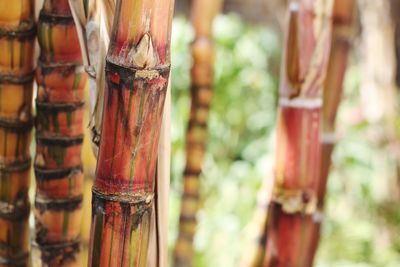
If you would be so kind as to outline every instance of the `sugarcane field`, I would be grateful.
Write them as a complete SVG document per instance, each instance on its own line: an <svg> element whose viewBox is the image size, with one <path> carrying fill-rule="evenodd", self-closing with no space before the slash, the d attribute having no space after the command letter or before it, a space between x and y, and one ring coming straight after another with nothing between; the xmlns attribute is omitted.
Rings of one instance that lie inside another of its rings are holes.
<svg viewBox="0 0 400 267"><path fill-rule="evenodd" d="M0 267L396 267L400 267L400 0L0 0Z"/></svg>

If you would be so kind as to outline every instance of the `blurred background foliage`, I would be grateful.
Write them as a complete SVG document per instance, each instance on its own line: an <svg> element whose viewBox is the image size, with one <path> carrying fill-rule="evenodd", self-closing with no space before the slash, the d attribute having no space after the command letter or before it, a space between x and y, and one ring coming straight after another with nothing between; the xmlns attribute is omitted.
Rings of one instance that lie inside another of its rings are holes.
<svg viewBox="0 0 400 267"><path fill-rule="evenodd" d="M251 239L252 228L251 222L256 204L257 193L264 179L271 179L274 160L275 127L280 60L283 46L281 33L272 28L245 24L236 14L218 16L214 26L216 52L214 97L210 114L208 151L202 177L202 206L198 215L199 225L195 241L196 255L195 266L237 266ZM333 166L329 181L325 221L322 240L316 261L316 266L363 266L400 266L400 210L396 163L391 154L390 145L377 141L376 134L382 126L378 123L369 124L364 117L360 97L360 84L363 78L357 53L352 54L346 77L344 98L339 112L338 129L340 140L333 156ZM178 214L182 189L182 173L185 161L185 134L190 106L189 74L191 65L190 44L193 38L193 32L186 18L178 17L174 19L172 42L173 88L172 131L172 167L170 209L170 248L172 249L177 233Z"/></svg>

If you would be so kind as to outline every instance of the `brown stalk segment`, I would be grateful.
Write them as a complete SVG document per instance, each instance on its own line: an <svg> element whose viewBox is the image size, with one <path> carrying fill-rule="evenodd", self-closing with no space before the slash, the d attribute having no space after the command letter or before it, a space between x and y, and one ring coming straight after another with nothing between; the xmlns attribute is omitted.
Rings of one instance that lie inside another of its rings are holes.
<svg viewBox="0 0 400 267"><path fill-rule="evenodd" d="M338 107L339 107L343 90L343 84L345 76L348 58L351 48L351 42L353 34L353 26L356 8L356 1L352 0L335 0L333 11L333 21L331 49L327 74L324 84L323 97L322 124L321 155L321 167L318 188L318 210L323 211L326 190L331 162L331 156L335 146L336 141L335 134L335 125ZM322 220L316 222L313 235L314 243L314 254L316 253L320 237L321 224Z"/></svg>
<svg viewBox="0 0 400 267"><path fill-rule="evenodd" d="M12 1L0 0L0 267L17 266L29 266L29 226L28 221L30 209L28 194L30 183L30 168L31 162L29 150L31 139L31 130L33 122L32 115L33 69L33 54L36 28L34 18L34 0Z"/></svg>
<svg viewBox="0 0 400 267"><path fill-rule="evenodd" d="M208 116L213 94L212 90L213 80L214 47L212 33L212 27L215 16L219 13L223 1L219 0L197 0L192 2L191 19L195 32L195 39L192 44L192 50L193 64L191 72L192 85L191 90L192 103L186 138L186 166L184 172L184 184L179 225L179 231L175 246L174 255L174 266L192 266L192 261L194 254L193 244L197 223L196 216L199 208L200 192L200 176L205 154L207 139L207 128Z"/></svg>
<svg viewBox="0 0 400 267"><path fill-rule="evenodd" d="M80 255L80 227L82 215L83 173L82 169L81 152L83 136L84 89L87 81L87 77L82 66L81 54L76 29L67 0L45 0L39 16L38 29L38 39L41 50L36 75L36 80L38 84L38 94L36 100L37 115L36 120L36 153L34 163L37 184L35 202L35 219L34 262L39 262L39 266L82 266L82 261Z"/></svg>
<svg viewBox="0 0 400 267"><path fill-rule="evenodd" d="M151 225L150 218L153 211L155 176L159 139L163 110L170 72L170 38L174 1L170 0L117 0L116 12L106 64L106 82L100 144L95 182L93 189L91 238L89 256L89 266L146 266Z"/></svg>
<svg viewBox="0 0 400 267"><path fill-rule="evenodd" d="M321 94L328 61L331 33L331 22L330 18L333 1L329 0L292 0L289 4L289 13L288 28L286 36L286 51L282 70L277 128L277 147L275 169L275 181L271 203L269 207L266 252L263 266L286 267L304 267L312 265L312 233L315 226L314 221L319 218L319 211L317 207L317 191L319 175L320 149L320 118L322 103Z"/></svg>

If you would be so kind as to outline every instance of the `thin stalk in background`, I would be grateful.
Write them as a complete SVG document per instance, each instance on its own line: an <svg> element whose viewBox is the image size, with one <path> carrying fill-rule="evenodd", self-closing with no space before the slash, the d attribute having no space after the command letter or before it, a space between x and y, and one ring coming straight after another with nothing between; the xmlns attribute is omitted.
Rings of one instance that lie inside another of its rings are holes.
<svg viewBox="0 0 400 267"><path fill-rule="evenodd" d="M395 36L394 35L395 41L394 39L395 43L396 65L396 83L398 88L400 88L400 18L399 14L400 8L400 1L398 0L391 0L391 13L394 26Z"/></svg>
<svg viewBox="0 0 400 267"><path fill-rule="evenodd" d="M170 38L174 1L168 0L118 0L106 63L106 82L100 144L95 182L93 188L92 219L91 238L89 252L89 266L146 266L151 228L151 215L154 211L155 177L160 131L165 99L168 85L170 69Z"/></svg>
<svg viewBox="0 0 400 267"><path fill-rule="evenodd" d="M395 54L396 58L396 85L398 92L400 89L400 18L399 14L400 8L400 0L391 0L391 12L394 29ZM397 178L397 189L398 187L397 197L400 197L400 156L397 152L396 158ZM396 147L400 147L399 137L400 135L399 130L396 130L395 137L391 140L392 146ZM398 110L398 103L396 108Z"/></svg>
<svg viewBox="0 0 400 267"><path fill-rule="evenodd" d="M254 236L252 236L252 242L250 246L244 250L244 254L242 255L242 259L240 265L242 267L258 267L262 265L265 256L266 242L266 236L268 224L268 208L271 201L273 184L273 180L268 177L263 180L263 183L258 193L257 200L257 204L255 212L251 222L255 229Z"/></svg>
<svg viewBox="0 0 400 267"><path fill-rule="evenodd" d="M7 0L0 0L0 266L29 266L29 225L28 221L30 210L30 205L28 195L30 184L30 173L31 159L30 155L31 131L33 125L32 108L34 69L33 59L36 28L34 13L34 0L11 1Z"/></svg>
<svg viewBox="0 0 400 267"><path fill-rule="evenodd" d="M214 49L212 31L213 22L215 17L220 11L223 1L221 0L196 0L192 2L191 17L192 24L195 32L195 39L192 45L192 52L193 64L191 72L192 85L191 88L191 109L186 138L186 166L184 172L184 187L182 197L181 210L179 224L179 230L174 252L174 267L187 266L192 266L192 262L194 254L193 243L197 225L196 215L199 208L200 196L200 176L203 164L206 149L208 132L207 127L208 116L213 93L212 91L213 79Z"/></svg>
<svg viewBox="0 0 400 267"><path fill-rule="evenodd" d="M281 74L280 94L277 127L277 146L272 200L268 208L268 219L266 251L263 266L270 267L306 267L312 265L312 232L315 225L314 221L319 213L317 202L320 159L321 155L320 142L320 120L322 104L322 89L328 62L331 38L331 22L332 0L292 0L289 4L289 15L286 36L286 47Z"/></svg>
<svg viewBox="0 0 400 267"><path fill-rule="evenodd" d="M314 256L316 253L320 237L321 225L323 217L324 202L331 163L331 158L336 142L335 126L338 108L340 104L343 91L343 84L347 68L347 63L350 51L353 34L355 12L356 10L356 1L352 0L335 0L332 19L333 20L331 50L328 67L327 75L324 83L323 96L322 123L321 153L321 167L318 185L318 201L317 205L318 209L321 213L320 220L315 220L315 226L313 235L314 243Z"/></svg>
<svg viewBox="0 0 400 267"><path fill-rule="evenodd" d="M36 152L34 164L37 185L35 200L35 213L34 266L82 266L80 251L80 234L82 214L83 181L84 177L81 158L81 150L83 138L84 90L87 78L82 65L82 58L78 41L77 32L67 0L45 0L38 20L38 38L40 49L40 54L36 76L38 87L36 102L37 115L36 122Z"/></svg>

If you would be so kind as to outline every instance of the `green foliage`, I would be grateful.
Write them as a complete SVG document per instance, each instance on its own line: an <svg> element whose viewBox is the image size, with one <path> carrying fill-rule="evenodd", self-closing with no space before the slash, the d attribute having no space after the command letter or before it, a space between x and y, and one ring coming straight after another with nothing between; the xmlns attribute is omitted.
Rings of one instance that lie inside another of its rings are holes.
<svg viewBox="0 0 400 267"><path fill-rule="evenodd" d="M195 241L196 255L195 266L237 266L248 244L251 231L250 224L254 211L257 193L264 178L271 177L274 160L274 133L280 60L282 45L280 35L269 28L245 25L236 15L219 16L215 23L216 54L214 99L209 121L209 134L208 151L202 177L202 208L198 215L199 225ZM373 144L365 133L378 125L369 125L360 115L359 87L361 76L358 65L353 62L348 72L344 102L340 110L338 129L341 139L334 154L332 173L329 182L326 220L323 231L323 239L318 255L316 266L398 266L400 246L399 228L400 224L400 214L393 198L389 203L390 189L394 185L393 174L393 163L385 150L377 144ZM182 187L182 173L185 163L185 134L190 104L189 92L191 59L189 46L194 34L185 18L174 19L172 43L173 83L172 138L172 166L170 244L172 250L176 233Z"/></svg>

